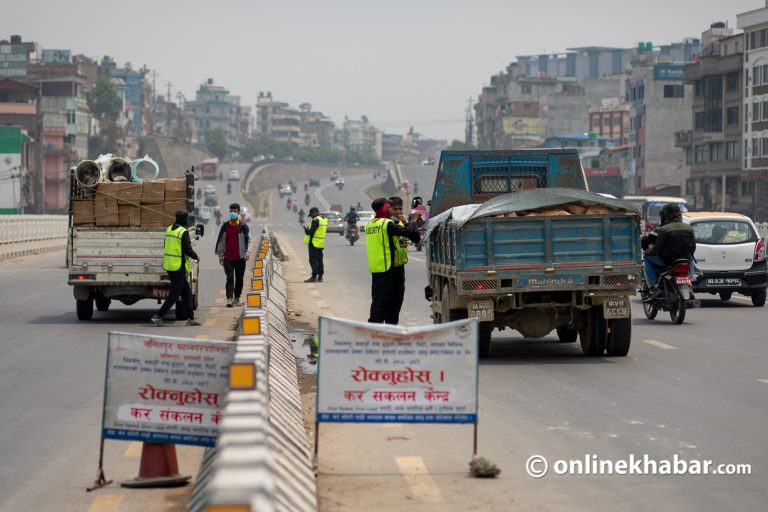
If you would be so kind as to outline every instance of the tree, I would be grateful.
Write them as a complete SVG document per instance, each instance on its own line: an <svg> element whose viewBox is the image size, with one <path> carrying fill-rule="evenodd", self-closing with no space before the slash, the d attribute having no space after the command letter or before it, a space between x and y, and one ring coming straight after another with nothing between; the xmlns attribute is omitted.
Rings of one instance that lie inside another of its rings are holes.
<svg viewBox="0 0 768 512"><path fill-rule="evenodd" d="M452 151L467 150L473 150L477 149L473 144L467 144L456 139L455 138L447 149Z"/></svg>
<svg viewBox="0 0 768 512"><path fill-rule="evenodd" d="M226 132L222 129L218 128L205 131L204 138L207 151L222 160L228 155L231 149L227 141Z"/></svg>
<svg viewBox="0 0 768 512"><path fill-rule="evenodd" d="M116 93L114 86L108 77L101 76L97 81L94 87L87 94L87 103L92 114L98 121L99 131L89 139L89 153L93 155L117 152L117 142L123 135L118 120L121 108L121 102Z"/></svg>

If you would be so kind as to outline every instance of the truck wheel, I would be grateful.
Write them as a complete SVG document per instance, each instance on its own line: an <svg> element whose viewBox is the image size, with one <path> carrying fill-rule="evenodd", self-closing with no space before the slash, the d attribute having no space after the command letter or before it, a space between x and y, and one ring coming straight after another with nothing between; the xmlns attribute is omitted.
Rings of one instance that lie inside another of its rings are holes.
<svg viewBox="0 0 768 512"><path fill-rule="evenodd" d="M479 354L479 358L482 359L488 358L490 354L491 337L493 326L491 322L479 322L478 346Z"/></svg>
<svg viewBox="0 0 768 512"><path fill-rule="evenodd" d="M632 325L631 318L623 318L611 320L609 325L610 331L607 342L606 349L607 356L618 356L622 357L627 355L629 351L631 340L631 335Z"/></svg>
<svg viewBox="0 0 768 512"><path fill-rule="evenodd" d="M577 339L578 334L578 330L570 328L564 326L557 328L557 335L560 343L574 343Z"/></svg>
<svg viewBox="0 0 768 512"><path fill-rule="evenodd" d="M733 292L719 292L719 296L722 301L728 301L731 299L732 293Z"/></svg>
<svg viewBox="0 0 768 512"><path fill-rule="evenodd" d="M579 333L580 342L583 353L588 356L597 357L602 356L605 350L607 341L607 335L606 322L604 318L601 306L596 306L587 311L586 318L586 323L580 328Z"/></svg>
<svg viewBox="0 0 768 512"><path fill-rule="evenodd" d="M756 290L752 292L751 298L753 306L758 307L763 307L766 301L766 289L759 289L761 290Z"/></svg>
<svg viewBox="0 0 768 512"><path fill-rule="evenodd" d="M111 300L107 298L96 298L95 301L96 309L99 311L108 311L109 307L111 303Z"/></svg>
<svg viewBox="0 0 768 512"><path fill-rule="evenodd" d="M86 300L76 300L76 312L78 320L90 320L93 316L93 308L94 304L92 299L88 299Z"/></svg>

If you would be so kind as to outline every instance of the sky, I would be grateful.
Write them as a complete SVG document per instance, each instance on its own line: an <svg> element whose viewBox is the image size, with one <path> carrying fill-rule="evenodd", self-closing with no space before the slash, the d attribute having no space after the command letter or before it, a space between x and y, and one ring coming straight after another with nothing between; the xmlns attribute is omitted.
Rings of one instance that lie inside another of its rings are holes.
<svg viewBox="0 0 768 512"><path fill-rule="evenodd" d="M725 21L735 29L737 14L765 6L762 0L654 0L630 1L582 0L577 1L453 0L215 0L138 0L117 2L110 0L10 0L0 5L0 40L16 34L47 49L68 49L93 58L110 55L119 65L130 62L135 69L145 65L156 72L156 88L165 93L169 81L174 99L179 91L192 100L197 87L209 77L242 98L242 104L255 105L259 91L270 91L275 99L297 106L305 101L337 122L366 115L373 124L389 133L406 133L409 127L431 138L463 139L468 98L477 99L482 87L519 55L560 52L570 47L593 46L634 47L639 40L662 44L699 36L713 21Z"/></svg>

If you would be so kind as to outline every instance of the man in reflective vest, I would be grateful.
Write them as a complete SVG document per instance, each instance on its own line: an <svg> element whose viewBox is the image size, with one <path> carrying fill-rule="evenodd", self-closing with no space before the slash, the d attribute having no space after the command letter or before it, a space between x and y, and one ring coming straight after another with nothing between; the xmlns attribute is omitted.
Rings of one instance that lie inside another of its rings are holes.
<svg viewBox="0 0 768 512"><path fill-rule="evenodd" d="M191 288L186 276L190 271L190 258L199 262L199 257L192 248L187 226L188 222L188 214L186 210L177 210L175 223L165 230L163 268L168 274L172 285L168 296L158 312L150 320L159 327L164 325L163 319L173 305L183 308L183 313L177 317L182 319L186 316L187 326L200 326L201 324L194 319L193 298Z"/></svg>
<svg viewBox="0 0 768 512"><path fill-rule="evenodd" d="M403 304L405 289L405 266L408 262L408 248L409 242L407 237L396 237L396 241L393 266L392 270L393 276L393 285L396 285L395 291L394 302L387 310L387 317L384 323L397 325L399 322L399 315ZM392 196L388 200L391 206L390 212L392 221L397 225L401 227L406 227L408 223L403 213L403 199L397 196Z"/></svg>
<svg viewBox="0 0 768 512"><path fill-rule="evenodd" d="M400 271L395 270L395 257L400 246L398 237L406 237L412 241L417 241L419 236L414 224L404 227L394 223L391 218L391 205L386 198L378 198L372 202L371 206L377 216L365 224L366 242L366 247L369 269L372 276L372 299L369 322L374 323L391 323L399 312L401 303L398 298L399 294ZM397 314L392 313L396 310Z"/></svg>
<svg viewBox="0 0 768 512"><path fill-rule="evenodd" d="M312 273L311 277L305 280L305 282L322 282L324 273L323 252L328 222L328 220L321 216L317 207L312 207L309 211L309 215L312 220L309 227L304 227L305 234L304 243L308 245L309 255L309 261Z"/></svg>

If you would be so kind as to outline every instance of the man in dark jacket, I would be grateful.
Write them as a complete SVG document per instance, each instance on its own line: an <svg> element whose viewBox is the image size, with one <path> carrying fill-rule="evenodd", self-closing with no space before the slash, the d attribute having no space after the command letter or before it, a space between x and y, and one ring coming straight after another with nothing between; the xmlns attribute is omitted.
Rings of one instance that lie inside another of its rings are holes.
<svg viewBox="0 0 768 512"><path fill-rule="evenodd" d="M693 272L693 257L696 247L695 237L692 227L682 221L682 213L678 205L674 203L669 203L663 207L660 213L661 223L658 228L642 238L641 242L644 252L644 269L646 281L649 288L655 287L657 279L657 270L667 268L679 259L687 259L691 261L691 272Z"/></svg>
<svg viewBox="0 0 768 512"><path fill-rule="evenodd" d="M164 325L163 318L175 303L177 308L182 307L185 313L178 317L187 316L187 326L200 326L201 324L194 319L194 312L192 291L186 275L190 272L189 258L199 261L199 257L192 248L188 230L188 214L186 210L178 210L176 214L175 223L166 229L164 247L163 269L168 273L171 284L171 291L158 312L150 320L160 328Z"/></svg>
<svg viewBox="0 0 768 512"><path fill-rule="evenodd" d="M240 299L243 287L243 279L247 261L250 257L251 246L248 225L240 220L240 204L234 203L230 205L228 221L222 225L217 240L215 251L220 263L224 269L226 277L225 289L227 298L227 307L240 306Z"/></svg>

